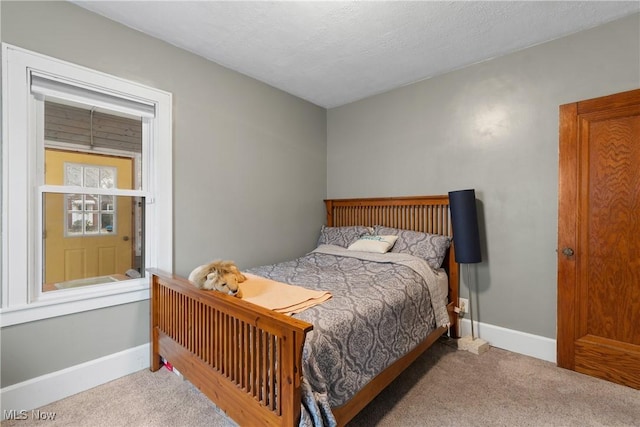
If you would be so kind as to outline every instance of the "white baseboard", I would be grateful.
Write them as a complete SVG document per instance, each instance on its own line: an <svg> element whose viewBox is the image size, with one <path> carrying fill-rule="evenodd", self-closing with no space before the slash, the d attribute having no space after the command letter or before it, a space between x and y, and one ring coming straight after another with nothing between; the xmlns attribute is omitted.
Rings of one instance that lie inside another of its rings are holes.
<svg viewBox="0 0 640 427"><path fill-rule="evenodd" d="M140 346L132 348L38 377L0 389L0 396L2 420L9 411L31 410L37 408L119 378L149 367L150 359L150 344L145 344Z"/></svg>
<svg viewBox="0 0 640 427"><path fill-rule="evenodd" d="M12 410L31 410L48 404L149 367L150 344L146 344L67 368L0 389L0 397L2 416ZM474 322L474 328L477 336L487 341L492 346L556 363L556 340L484 323ZM470 319L462 319L460 324L461 336L465 336L471 333Z"/></svg>
<svg viewBox="0 0 640 427"><path fill-rule="evenodd" d="M474 331L477 336L488 342L491 346L522 354L551 362L556 363L556 340L549 338L509 329L484 323L474 322ZM460 323L460 330L461 336L471 335L471 323L469 319L462 319Z"/></svg>

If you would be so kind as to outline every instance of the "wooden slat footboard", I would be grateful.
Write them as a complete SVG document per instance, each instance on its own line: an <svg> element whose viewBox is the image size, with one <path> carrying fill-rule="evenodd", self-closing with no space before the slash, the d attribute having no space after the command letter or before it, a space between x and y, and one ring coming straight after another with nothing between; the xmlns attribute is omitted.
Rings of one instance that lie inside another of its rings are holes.
<svg viewBox="0 0 640 427"><path fill-rule="evenodd" d="M242 300L221 293L199 290L187 280L152 268L151 272L151 371L161 368L161 356L165 358L218 406L241 425L271 425L290 426L297 425L300 415L301 394L300 389L302 372L301 363L302 349L306 334L313 327L309 323L271 311Z"/></svg>

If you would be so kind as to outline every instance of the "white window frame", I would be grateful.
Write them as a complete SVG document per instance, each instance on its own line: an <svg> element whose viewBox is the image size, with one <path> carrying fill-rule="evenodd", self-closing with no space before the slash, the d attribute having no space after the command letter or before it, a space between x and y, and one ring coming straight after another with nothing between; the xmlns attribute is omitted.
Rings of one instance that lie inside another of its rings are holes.
<svg viewBox="0 0 640 427"><path fill-rule="evenodd" d="M170 93L20 48L6 43L2 43L2 125L2 282L0 294L0 325L5 326L149 299L149 278L127 280L121 282L42 293L42 194L46 192L60 192L59 187L43 185L44 169L44 135L37 122L44 100L31 93L31 75L42 75L65 84L73 90L52 95L57 97L96 105L95 99L83 99L82 89L104 94L105 104L96 106L114 109L112 101L131 100L148 104L155 113L154 117L143 118L143 151L148 157L143 173L143 189L121 191L127 195L145 198L145 267L173 272L172 163L172 97ZM114 110L130 114L125 102Z"/></svg>

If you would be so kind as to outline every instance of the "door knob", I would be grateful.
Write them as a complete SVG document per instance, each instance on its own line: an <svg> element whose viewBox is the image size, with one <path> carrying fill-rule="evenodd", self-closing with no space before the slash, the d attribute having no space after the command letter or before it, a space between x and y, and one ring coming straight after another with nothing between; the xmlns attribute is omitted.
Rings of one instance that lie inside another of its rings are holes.
<svg viewBox="0 0 640 427"><path fill-rule="evenodd" d="M562 250L563 255L567 256L565 257L570 257L574 255L574 251L572 248L566 247Z"/></svg>
<svg viewBox="0 0 640 427"><path fill-rule="evenodd" d="M123 236L123 241L128 241L129 240L129 236Z"/></svg>

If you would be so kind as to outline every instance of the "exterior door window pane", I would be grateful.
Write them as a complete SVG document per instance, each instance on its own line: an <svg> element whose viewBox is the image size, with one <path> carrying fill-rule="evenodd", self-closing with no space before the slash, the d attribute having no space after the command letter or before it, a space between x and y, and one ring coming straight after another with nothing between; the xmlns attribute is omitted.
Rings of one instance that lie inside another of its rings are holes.
<svg viewBox="0 0 640 427"><path fill-rule="evenodd" d="M82 168L80 165L66 164L65 174L67 185L74 186L82 186Z"/></svg>
<svg viewBox="0 0 640 427"><path fill-rule="evenodd" d="M84 167L84 180L83 187L99 188L99 175L100 169L93 167Z"/></svg>

